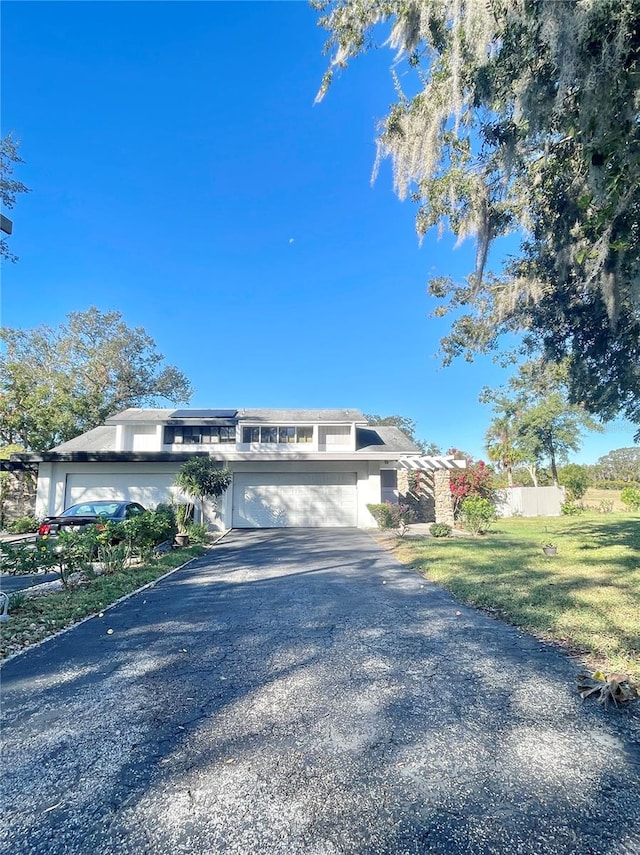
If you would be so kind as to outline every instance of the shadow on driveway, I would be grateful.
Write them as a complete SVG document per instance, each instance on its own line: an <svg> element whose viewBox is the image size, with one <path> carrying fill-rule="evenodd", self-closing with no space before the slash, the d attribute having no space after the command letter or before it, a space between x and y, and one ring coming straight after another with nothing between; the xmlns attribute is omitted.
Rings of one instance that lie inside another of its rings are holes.
<svg viewBox="0 0 640 855"><path fill-rule="evenodd" d="M460 604L401 565L361 531L320 529L233 532L206 556L98 618L7 663L3 671L4 733L3 835L6 852L78 855L91 851L114 853L367 853L489 853L633 855L640 853L640 717L637 709L605 710L580 700L575 688L576 669L570 659L523 633Z"/></svg>

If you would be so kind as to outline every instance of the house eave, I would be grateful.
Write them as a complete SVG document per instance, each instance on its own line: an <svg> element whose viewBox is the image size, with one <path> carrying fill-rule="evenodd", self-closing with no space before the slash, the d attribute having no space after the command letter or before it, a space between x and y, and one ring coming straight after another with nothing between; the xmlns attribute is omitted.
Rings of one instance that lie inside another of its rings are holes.
<svg viewBox="0 0 640 855"><path fill-rule="evenodd" d="M112 462L153 463L161 462L166 463L182 463L196 456L208 456L207 452L198 451L185 453L165 452L124 451L80 452L52 452L37 453L11 454L11 461L30 463L38 463L47 462L56 463L60 462L81 463L108 463Z"/></svg>

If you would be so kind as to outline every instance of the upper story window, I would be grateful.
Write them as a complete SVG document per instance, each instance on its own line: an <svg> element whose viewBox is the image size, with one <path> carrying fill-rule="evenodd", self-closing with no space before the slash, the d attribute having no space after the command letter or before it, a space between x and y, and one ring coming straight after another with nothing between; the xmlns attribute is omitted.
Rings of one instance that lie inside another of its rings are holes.
<svg viewBox="0 0 640 855"><path fill-rule="evenodd" d="M298 443L310 443L313 439L313 426L284 426L274 427L270 426L268 427L243 427L242 440L244 444L259 443L277 443L281 444Z"/></svg>
<svg viewBox="0 0 640 855"><path fill-rule="evenodd" d="M170 445L179 444L204 444L235 443L236 439L236 430L234 426L173 426L164 428L164 444Z"/></svg>

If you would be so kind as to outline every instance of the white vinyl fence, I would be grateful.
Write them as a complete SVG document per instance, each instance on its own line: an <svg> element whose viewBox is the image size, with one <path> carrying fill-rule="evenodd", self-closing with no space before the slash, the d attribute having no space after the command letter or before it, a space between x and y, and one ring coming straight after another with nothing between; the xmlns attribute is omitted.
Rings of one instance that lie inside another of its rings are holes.
<svg viewBox="0 0 640 855"><path fill-rule="evenodd" d="M519 487L505 488L498 491L498 499L496 507L498 516L503 517L521 516L525 517L548 516L561 516L561 506L565 501L565 491L563 487L548 486L546 487Z"/></svg>

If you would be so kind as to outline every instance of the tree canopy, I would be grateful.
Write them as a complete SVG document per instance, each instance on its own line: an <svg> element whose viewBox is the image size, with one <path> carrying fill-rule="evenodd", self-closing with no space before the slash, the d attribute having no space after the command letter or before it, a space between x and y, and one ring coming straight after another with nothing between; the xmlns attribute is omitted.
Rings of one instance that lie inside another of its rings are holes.
<svg viewBox="0 0 640 855"><path fill-rule="evenodd" d="M594 479L599 481L640 482L640 447L627 447L612 450L605 455L601 456L593 466L592 471Z"/></svg>
<svg viewBox="0 0 640 855"><path fill-rule="evenodd" d="M23 183L16 180L13 176L15 164L24 162L18 153L18 143L10 133L0 139L0 201L3 209L10 209L14 207L17 194L28 192L28 188ZM6 238L0 234L0 258L15 262L18 258L10 252Z"/></svg>
<svg viewBox="0 0 640 855"><path fill-rule="evenodd" d="M184 463L175 477L174 484L190 498L198 500L200 504L201 519L204 524L205 518L204 500L208 498L217 499L224 493L231 483L232 475L228 468L224 468L210 456L202 457L198 456L192 458Z"/></svg>
<svg viewBox="0 0 640 855"><path fill-rule="evenodd" d="M494 390L485 388L480 397L481 402L492 404L495 416L487 431L486 440L489 456L507 472L510 485L512 468L519 463L524 463L537 486L537 468L544 463L549 462L554 484L558 485L558 464L567 461L569 454L580 449L582 431L602 431L601 427L582 407L569 403L566 391L567 379L566 368L562 365L550 366L541 361L530 361L520 366L518 373L510 379L508 389Z"/></svg>
<svg viewBox="0 0 640 855"><path fill-rule="evenodd" d="M317 99L323 98L334 76L356 56L382 44L396 51L393 73L398 97L378 129L378 159L392 160L395 188L401 198L411 197L418 205L416 225L420 236L433 226L448 227L460 240L473 235L477 240L476 268L463 283L441 278L430 283L430 294L443 301L436 314L454 313L449 334L441 341L444 362L462 354L466 359L498 347L505 334L518 334L523 352L566 363L570 399L607 420L620 413L640 423L640 18L637 0L531 0L489 0L480 3L451 0L317 0L311 4L322 13L318 23L329 32L326 50L333 55ZM519 251L497 271L486 272L490 242L512 231L520 237Z"/></svg>
<svg viewBox="0 0 640 855"><path fill-rule="evenodd" d="M163 399L176 403L187 403L192 391L188 378L174 366L162 366L163 356L157 352L155 343L143 328L129 328L118 311L102 312L94 306L85 311L69 313L66 322L55 327L45 325L25 330L4 327L0 332L0 444L18 444L26 450L43 451L105 422L106 418L127 407L153 406Z"/></svg>
<svg viewBox="0 0 640 855"><path fill-rule="evenodd" d="M429 443L416 437L416 425L414 419L400 415L396 415L382 416L378 414L365 414L364 415L369 425L376 426L395 426L405 433L421 450L423 454L430 455L440 455L441 451L438 446L433 443Z"/></svg>

